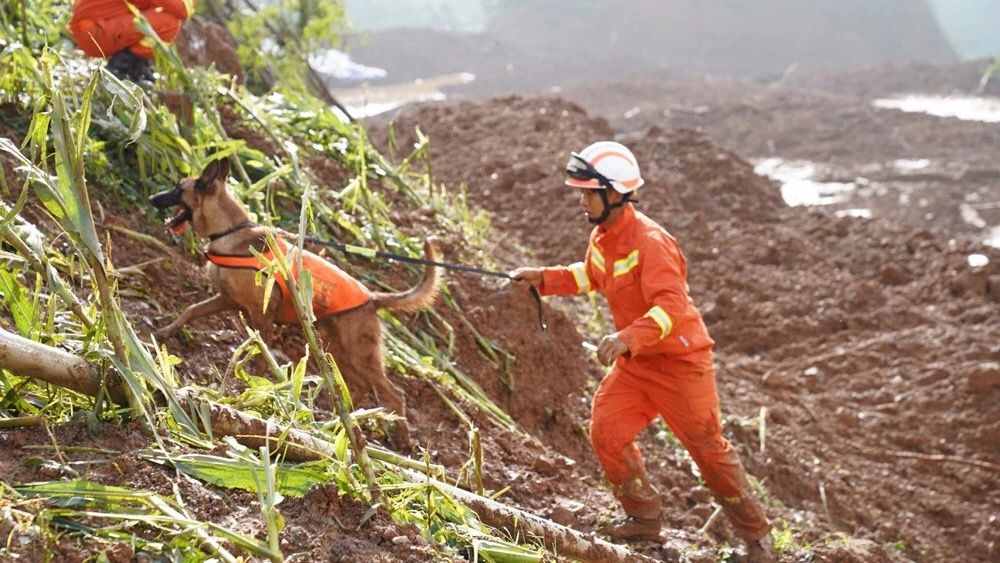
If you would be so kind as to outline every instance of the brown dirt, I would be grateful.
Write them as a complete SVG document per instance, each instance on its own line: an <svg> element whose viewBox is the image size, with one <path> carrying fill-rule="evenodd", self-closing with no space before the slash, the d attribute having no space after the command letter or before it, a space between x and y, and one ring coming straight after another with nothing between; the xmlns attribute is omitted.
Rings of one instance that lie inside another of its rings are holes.
<svg viewBox="0 0 1000 563"><path fill-rule="evenodd" d="M995 471L954 459L1000 464L1000 416L991 406L999 399L1000 323L998 319L1000 251L884 220L839 219L826 212L783 207L774 184L753 174L741 148L731 153L697 131L635 127L627 138L643 164L647 182L640 207L678 236L690 262L692 293L716 339L725 428L751 473L764 484L769 515L793 528L797 544L782 561L993 561L1000 557L1000 538L995 521L1000 510ZM539 335L531 298L470 277L449 275L449 287L477 330L518 357L507 378L481 356L474 340L445 306L438 309L456 329L456 363L514 416L533 438L499 430L483 414L467 409L483 432L487 488L511 487L504 498L583 531L591 531L616 510L584 437L591 392L601 371L580 347L583 336L563 310L546 307L550 331ZM496 261L505 269L532 260L550 264L580 259L589 228L559 173L568 151L616 133L608 122L563 99L508 97L477 104L429 105L405 112L396 127L401 147L416 124L431 136L435 181L468 186L471 201L494 214ZM329 523L333 514L352 530L365 510L318 488L303 499L284 503L286 555L301 552L313 559L356 556L355 560L431 560L417 541L404 551L386 536L413 534L379 517L355 532L338 531ZM691 472L688 459L658 425L640 439L653 480L668 499L666 517L673 529L665 546L635 546L645 553L668 560L684 552L690 560L717 560L716 546L736 542L723 520L704 538L695 533L712 511L710 496ZM123 279L126 312L145 335L210 290L191 257L174 257L145 269L148 277ZM437 461L456 471L469 459L466 430L425 382L390 374L406 389L417 437ZM181 377L233 390L236 383L218 380L242 334L229 320L197 320L185 336L166 342L172 353L185 357ZM168 491L173 476L127 454L145 445L135 428L111 428L92 439L77 422L55 429L59 443L103 444L124 452L115 462L87 470L100 481ZM255 498L184 480L181 489L199 517L241 524L243 531L262 535ZM25 445L49 443L43 432L0 432L0 468L5 479L18 483L47 477L25 462ZM152 248L112 232L115 262L120 268L160 255ZM106 219L163 238L162 229L149 219L105 201ZM351 270L401 286L413 281L401 269L358 263ZM395 210L413 233L433 230L433 212ZM460 259L467 251L459 235L443 232L446 259ZM67 557L85 558L92 548L66 537L59 543ZM965 257L973 251L988 255L992 263L984 270L970 271ZM278 344L293 359L302 352L294 334L284 334ZM343 172L336 167L315 166L317 175L335 182ZM755 422L766 406L766 444L762 447ZM252 128L226 124L231 132L256 143Z"/></svg>
<svg viewBox="0 0 1000 563"><path fill-rule="evenodd" d="M96 433L91 433L83 422L70 422L54 429L54 441L59 445L103 449L110 453L66 451L62 453L67 465L79 471L79 477L98 483L142 490L173 499L175 486L189 511L196 519L219 523L241 533L266 539L266 531L256 494L244 491L218 488L178 475L173 470L137 458L136 452L150 446L150 440L137 423L126 426L102 425ZM441 554L435 554L414 528L396 525L383 511L378 513L359 528L368 507L341 496L334 485L317 487L301 498L288 498L279 506L288 524L281 534L281 547L286 556L293 554L311 560L400 562L441 561ZM20 484L70 477L52 466L36 464L36 460L55 459L54 452L27 448L53 443L42 428L0 432L0 468L6 482ZM133 551L126 543L103 546L95 542L82 542L70 535L64 535L54 547L56 559L62 561L85 561L107 550L124 557L121 561L132 561ZM19 550L33 560L41 560L45 553L44 543L40 538L24 535L32 541ZM392 540L405 535L408 541Z"/></svg>
<svg viewBox="0 0 1000 563"><path fill-rule="evenodd" d="M214 66L218 71L235 77L239 83L243 82L245 77L235 49L235 40L232 35L225 27L199 16L195 16L185 23L175 43L179 54L186 65L194 65L208 67Z"/></svg>
<svg viewBox="0 0 1000 563"><path fill-rule="evenodd" d="M1000 172L995 153L1000 143L1000 128L996 124L967 121L875 108L870 104L876 97L900 94L971 94L987 64L982 61L953 65L886 65L841 72L792 72L785 80L766 83L722 78L675 79L653 76L624 83L583 85L565 90L566 97L607 118L611 126L626 140L644 136L649 127L701 129L711 140L749 159L776 157L788 160L801 159L818 163L818 181L864 183L848 200L829 209L869 208L875 216L933 231L947 237L959 235L981 239L988 235L982 227L963 219L962 205L994 202L1000 199ZM902 172L893 163L898 159L928 159L929 165L921 170ZM1000 223L1000 211L988 207L979 213L988 226ZM995 81L986 93L996 96L1000 87Z"/></svg>
<svg viewBox="0 0 1000 563"><path fill-rule="evenodd" d="M1000 507L991 469L932 457L936 455L998 463L1000 418L986 406L997 399L998 292L985 281L996 272L1000 251L965 242L950 242L929 232L876 220L837 218L826 212L783 208L774 185L754 174L746 162L691 131L653 130L629 138L647 177L641 207L677 235L691 262L691 287L719 344L720 385L729 436L735 440L749 469L768 488L770 515L790 523L807 543L842 532L867 541L839 545L828 560L883 561L900 557L939 561L989 561L997 556L1000 537L989 523ZM592 120L574 104L550 98L528 100L514 97L482 103L423 106L402 114L395 126L401 136L417 122L432 139L433 169L439 181L468 184L471 199L494 212L497 229L536 252L540 263L563 263L580 258L588 229L558 173L567 151L610 133L606 122ZM689 531L703 521L706 505L678 454L652 430L642 440L654 478L671 499L668 520ZM568 497L596 510L581 509L570 518L586 530L610 504L606 495ZM763 406L768 410L766 449L762 454L754 421ZM985 270L970 271L965 256L981 251L993 260ZM528 506L543 505L566 518L559 501L535 493ZM580 483L593 483L600 477L592 473Z"/></svg>

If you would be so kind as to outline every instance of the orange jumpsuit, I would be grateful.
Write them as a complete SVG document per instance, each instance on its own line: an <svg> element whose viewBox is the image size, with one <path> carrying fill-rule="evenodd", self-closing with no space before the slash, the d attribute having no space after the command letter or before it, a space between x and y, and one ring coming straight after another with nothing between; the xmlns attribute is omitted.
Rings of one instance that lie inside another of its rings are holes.
<svg viewBox="0 0 1000 563"><path fill-rule="evenodd" d="M314 313L317 320L363 306L371 300L371 293L364 285L336 266L306 249L303 254L303 267L311 273ZM225 268L260 270L263 266L258 258L253 256L206 254L207 259L215 265ZM296 323L298 318L289 289L283 276L275 275L276 282L279 287L282 299L277 315L277 322L285 324ZM291 268L292 277L297 280L296 255L299 249L280 240L281 247ZM273 253L269 250L262 254L266 259L273 259Z"/></svg>
<svg viewBox="0 0 1000 563"><path fill-rule="evenodd" d="M547 295L573 294L597 291L606 296L619 336L630 352L619 358L598 389L593 401L590 435L595 452L626 513L639 518L659 518L661 499L646 479L643 460L633 438L660 415L699 466L704 481L720 501L739 536L752 541L766 535L770 526L757 500L750 494L746 474L731 444L722 436L712 349L714 344L688 292L686 261L674 237L653 221L627 204L619 218L609 225L594 228L584 262L544 270L540 293Z"/></svg>
<svg viewBox="0 0 1000 563"><path fill-rule="evenodd" d="M124 0L76 0L69 27L76 43L90 57L108 57L128 47L136 55L148 59L153 57L153 47L133 22L134 17ZM168 43L173 42L185 20L193 14L193 0L129 0L150 23L162 40Z"/></svg>

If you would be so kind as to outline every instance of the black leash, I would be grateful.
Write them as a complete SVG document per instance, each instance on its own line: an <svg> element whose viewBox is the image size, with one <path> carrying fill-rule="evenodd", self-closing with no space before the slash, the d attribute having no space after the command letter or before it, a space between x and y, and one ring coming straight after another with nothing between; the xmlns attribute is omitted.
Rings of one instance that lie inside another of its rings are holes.
<svg viewBox="0 0 1000 563"><path fill-rule="evenodd" d="M371 259L377 258L413 264L439 267L450 270L485 276L489 276L514 281L513 277L504 272L493 271L466 265L433 261L421 258L400 255L347 244L335 241L329 241L307 236L303 240L316 244L334 248L348 254L360 255ZM547 324L544 319L543 310L540 293L536 287L532 285L529 290L536 303L540 328L543 331L547 330Z"/></svg>

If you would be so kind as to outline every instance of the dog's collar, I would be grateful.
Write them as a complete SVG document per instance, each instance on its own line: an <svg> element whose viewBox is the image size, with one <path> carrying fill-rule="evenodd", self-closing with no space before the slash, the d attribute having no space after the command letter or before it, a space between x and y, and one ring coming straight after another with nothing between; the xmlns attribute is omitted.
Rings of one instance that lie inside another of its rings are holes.
<svg viewBox="0 0 1000 563"><path fill-rule="evenodd" d="M208 239L212 242L240 230L257 226L255 222L248 220L246 220L222 232L208 235Z"/></svg>

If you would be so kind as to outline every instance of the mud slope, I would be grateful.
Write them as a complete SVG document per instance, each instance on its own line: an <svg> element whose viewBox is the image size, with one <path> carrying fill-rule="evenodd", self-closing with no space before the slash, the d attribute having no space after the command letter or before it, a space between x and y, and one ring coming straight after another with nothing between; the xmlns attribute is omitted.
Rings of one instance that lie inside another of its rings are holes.
<svg viewBox="0 0 1000 563"><path fill-rule="evenodd" d="M782 561L994 561L998 556L996 468L1000 458L1000 416L996 411L1000 329L997 318L996 252L947 242L927 232L876 222L838 218L783 208L771 183L754 175L749 164L695 132L652 130L633 141L649 182L641 205L679 237L691 262L691 288L719 344L720 383L727 435L735 442L750 472L763 483L769 514L792 541ZM501 430L469 405L464 405L483 433L486 487L508 501L587 532L615 513L615 506L588 449L585 436L589 399L601 371L582 353L580 326L558 310L546 307L549 331L541 335L529 296L468 277L449 276L449 287L476 330L518 358L506 370L485 360L471 331L444 304L438 309L456 329L454 361L518 420L524 434ZM494 212L495 247L500 267L518 265L526 247L546 263L578 260L587 228L559 174L567 150L612 133L606 122L563 100L506 98L484 103L421 107L397 124L398 147L410 147L415 124L431 135L435 181L468 186L472 202ZM287 524L281 536L284 553L312 560L422 561L440 558L407 527L395 526L381 514L364 524L366 510L321 488L281 506ZM255 498L186 480L177 485L174 474L137 458L147 439L135 428L105 428L95 437L76 421L54 430L57 443L114 450L110 453L74 452L81 477L166 492L180 485L192 515L264 537ZM692 472L689 460L658 427L640 437L653 479L667 498L668 543L634 547L661 559L717 560L734 541L727 524L718 520L706 537L697 533L712 512L711 497ZM145 336L211 289L195 257L178 253L120 279L124 309ZM177 370L184 383L199 382L229 395L242 391L240 382L224 375L243 331L226 319L193 322L188 333L165 342L170 352L185 359ZM467 428L427 383L394 372L389 376L406 388L417 439L456 476L469 457ZM17 483L60 477L51 467L31 461L51 438L40 429L0 432L0 474ZM487 249L471 249L462 234L442 228L432 210L397 207L394 211L412 233L440 235L446 259L457 260ZM156 220L116 201L103 201L101 223L119 225L167 240ZM165 255L151 245L111 232L114 261L120 269ZM344 266L360 276L400 287L413 283L416 273L360 260ZM323 185L338 186L346 175L335 164L303 157ZM67 535L59 540L61 558L80 560L96 554L93 546ZM227 132L263 150L266 137L227 116ZM301 354L301 337L287 330L276 343L294 360ZM976 249L991 256L991 267L969 273L965 256ZM28 217L49 231L44 214L29 209ZM29 538L23 553L29 553L43 538ZM766 407L764 441L760 437L761 407ZM416 315L405 322L422 325L430 320ZM119 561L133 557L123 543ZM359 405L373 404L372 397L356 397Z"/></svg>
<svg viewBox="0 0 1000 563"><path fill-rule="evenodd" d="M845 218L781 205L774 185L753 174L749 164L695 132L652 130L631 140L648 180L640 206L679 237L690 261L692 293L718 342L721 391L728 432L736 441L749 468L768 490L771 514L790 523L803 541L826 545L818 538L839 531L863 540L862 556L839 555L832 560L881 561L900 555L922 561L994 561L1000 554L1000 532L993 522L1000 508L1000 495L995 486L1000 453L1000 414L992 406L1000 396L999 251L966 243L949 242L926 231L879 221ZM593 139L612 136L606 122L588 117L577 105L557 99L503 98L480 104L420 107L402 116L396 130L403 134L418 122L432 140L433 169L438 181L467 183L471 199L495 213L496 228L527 245L541 263L565 263L581 257L587 228L558 172L567 152ZM651 432L643 441L657 479L673 498L684 498L691 483L673 470L675 454ZM966 257L976 251L992 259L986 269L969 270ZM678 514L675 506L670 518L683 527L695 526L690 512ZM757 420L766 407L766 438L762 445Z"/></svg>

